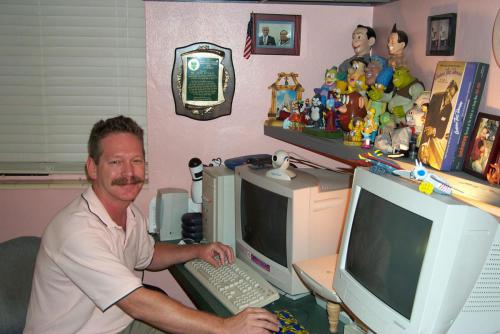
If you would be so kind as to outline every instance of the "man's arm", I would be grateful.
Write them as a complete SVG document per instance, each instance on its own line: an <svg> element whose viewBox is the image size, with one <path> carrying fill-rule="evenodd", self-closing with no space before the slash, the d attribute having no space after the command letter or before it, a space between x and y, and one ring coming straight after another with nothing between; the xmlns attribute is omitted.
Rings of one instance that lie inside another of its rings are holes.
<svg viewBox="0 0 500 334"><path fill-rule="evenodd" d="M155 271L162 270L174 264L182 263L196 258L200 258L217 267L225 263L232 263L234 260L233 250L229 246L216 242L217 243L184 245L178 245L166 243L156 243L152 260L150 265L145 269Z"/></svg>
<svg viewBox="0 0 500 334"><path fill-rule="evenodd" d="M222 334L245 333L252 334L276 332L279 330L279 323L276 316L265 310L260 308L249 308L235 316L228 318L221 318L211 314L189 308L170 298L166 295L160 292L149 290L145 288L139 288L116 303L125 312L135 319L145 322L164 331L175 333L193 333L206 334L215 333Z"/></svg>

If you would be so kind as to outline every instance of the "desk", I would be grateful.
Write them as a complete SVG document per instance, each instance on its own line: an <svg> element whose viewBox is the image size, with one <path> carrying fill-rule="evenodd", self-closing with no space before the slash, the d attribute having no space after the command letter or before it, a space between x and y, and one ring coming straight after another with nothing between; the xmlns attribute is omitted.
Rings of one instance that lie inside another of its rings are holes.
<svg viewBox="0 0 500 334"><path fill-rule="evenodd" d="M265 307L267 309L271 311L283 309L290 311L307 330L312 334L326 334L330 333L326 310L317 305L313 295L309 295L298 300L293 300L280 295L280 299ZM196 307L201 310L216 314L220 316L227 317L232 315L222 304L211 295L209 291L199 284L196 278L189 273L182 264L171 266L169 269L172 275L186 293ZM339 322L339 334L343 334L343 325Z"/></svg>

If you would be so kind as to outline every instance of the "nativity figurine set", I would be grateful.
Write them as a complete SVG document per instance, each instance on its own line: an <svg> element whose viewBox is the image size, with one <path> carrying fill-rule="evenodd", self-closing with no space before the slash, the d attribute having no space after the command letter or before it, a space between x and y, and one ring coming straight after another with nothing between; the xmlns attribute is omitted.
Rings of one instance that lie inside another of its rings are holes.
<svg viewBox="0 0 500 334"><path fill-rule="evenodd" d="M284 128L329 138L343 138L344 144L377 149L390 155L407 154L410 147L418 148L418 139L422 131L430 95L421 81L413 75L404 58L404 51L408 43L408 36L404 31L398 30L395 23L387 40L388 58L370 54L376 39L375 31L370 27L358 24L352 35L352 47L355 54L338 65L325 70L324 83L319 87L314 89L314 95L309 99L294 101L288 106L283 106L288 110L277 110L277 118Z"/></svg>

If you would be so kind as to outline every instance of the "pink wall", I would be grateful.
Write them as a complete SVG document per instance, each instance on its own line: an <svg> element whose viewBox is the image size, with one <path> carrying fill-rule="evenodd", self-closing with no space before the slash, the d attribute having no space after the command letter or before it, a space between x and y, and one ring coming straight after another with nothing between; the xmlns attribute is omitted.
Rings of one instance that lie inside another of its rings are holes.
<svg viewBox="0 0 500 334"><path fill-rule="evenodd" d="M267 87L276 80L278 72L298 72L301 84L305 87L307 96L311 96L313 88L321 85L325 69L339 63L353 52L350 43L352 31L356 23L371 24L372 7L351 7L279 5L199 3L146 2L147 30L148 84L148 108L150 151L150 178L153 184L159 186L190 187L190 176L187 164L191 157L198 157L205 163L216 157L224 159L240 155L256 153L271 153L281 147L315 159L314 155L263 135L263 126L271 101L271 92ZM175 48L185 46L197 42L209 42L232 49L236 86L231 115L208 121L196 121L186 117L176 115L171 88L171 77ZM251 11L258 13L302 14L301 56L271 56L253 55L246 61L242 56L247 25Z"/></svg>

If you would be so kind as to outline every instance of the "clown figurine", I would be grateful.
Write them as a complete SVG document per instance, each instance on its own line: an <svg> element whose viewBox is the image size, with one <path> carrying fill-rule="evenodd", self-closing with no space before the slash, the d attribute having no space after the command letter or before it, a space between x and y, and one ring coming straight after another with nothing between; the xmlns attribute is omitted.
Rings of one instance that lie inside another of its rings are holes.
<svg viewBox="0 0 500 334"><path fill-rule="evenodd" d="M327 70L326 70L325 74L324 83L320 88L315 88L314 90L315 94L319 94L321 97L321 101L323 105L326 105L326 101L329 95L333 93L333 92L336 88L336 83L337 79L336 76L338 71L336 66L333 66L333 67Z"/></svg>

